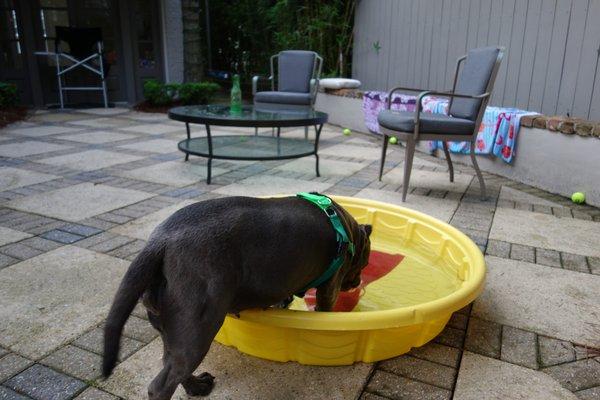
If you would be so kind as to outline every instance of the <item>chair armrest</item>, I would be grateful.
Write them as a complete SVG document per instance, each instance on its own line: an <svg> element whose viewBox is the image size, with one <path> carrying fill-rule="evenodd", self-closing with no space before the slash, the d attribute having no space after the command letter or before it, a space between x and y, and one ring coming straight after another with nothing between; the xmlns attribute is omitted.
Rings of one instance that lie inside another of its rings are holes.
<svg viewBox="0 0 600 400"><path fill-rule="evenodd" d="M405 87L393 87L388 93L386 101L386 108L390 110L391 104L392 94L397 91L404 91L421 92L426 91L426 89L422 89Z"/></svg>
<svg viewBox="0 0 600 400"><path fill-rule="evenodd" d="M311 96L311 100L313 103L316 98L317 93L319 84L319 80L318 78L314 78L310 80L309 92Z"/></svg>
<svg viewBox="0 0 600 400"><path fill-rule="evenodd" d="M267 80L271 80L274 78L271 76L267 77L259 76L257 75L252 78L252 94L255 95L257 91L258 87L258 83L260 79Z"/></svg>

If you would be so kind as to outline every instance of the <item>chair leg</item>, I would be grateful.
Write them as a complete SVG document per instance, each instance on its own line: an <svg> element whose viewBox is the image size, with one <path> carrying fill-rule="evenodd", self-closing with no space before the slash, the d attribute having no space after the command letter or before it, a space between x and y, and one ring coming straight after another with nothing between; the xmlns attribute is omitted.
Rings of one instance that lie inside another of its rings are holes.
<svg viewBox="0 0 600 400"><path fill-rule="evenodd" d="M380 162L379 181L381 181L384 168L385 161L387 148L389 139L389 136L384 134L383 137L383 141L381 158Z"/></svg>
<svg viewBox="0 0 600 400"><path fill-rule="evenodd" d="M308 140L308 126L305 126L305 140Z"/></svg>
<svg viewBox="0 0 600 400"><path fill-rule="evenodd" d="M449 153L447 142L443 141L443 148L447 162L449 170L450 182L454 182L454 178L453 165L451 160L450 151Z"/></svg>
<svg viewBox="0 0 600 400"><path fill-rule="evenodd" d="M470 156L475 170L480 184L481 196L481 200L486 200L486 190L484 181L483 177L476 160L475 149L475 143L471 141L470 146Z"/></svg>
<svg viewBox="0 0 600 400"><path fill-rule="evenodd" d="M413 139L409 139L406 143L405 155L404 168L404 175L402 193L402 202L405 202L406 200L410 178L412 167L413 160L415 149L415 142Z"/></svg>
<svg viewBox="0 0 600 400"><path fill-rule="evenodd" d="M258 136L258 127L255 127L254 134L256 136Z"/></svg>

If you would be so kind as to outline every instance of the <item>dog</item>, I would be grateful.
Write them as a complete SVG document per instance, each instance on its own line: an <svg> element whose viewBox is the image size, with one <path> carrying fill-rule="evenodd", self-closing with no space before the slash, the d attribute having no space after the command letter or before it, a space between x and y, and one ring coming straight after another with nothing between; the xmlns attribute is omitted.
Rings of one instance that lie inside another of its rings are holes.
<svg viewBox="0 0 600 400"><path fill-rule="evenodd" d="M367 265L369 259L371 226L358 224L339 204L332 202L331 206L336 212L354 248L353 252L340 250L336 234L327 214L316 205L302 198L290 197L262 199L247 197L230 197L199 202L180 209L156 228L145 247L132 262L119 287L105 324L104 341L103 375L109 377L116 363L122 329L141 296L151 324L160 332L164 346L163 368L150 384L148 391L150 400L168 400L181 383L189 396L208 395L214 386L214 377L206 372L198 376L192 375L207 353L227 314L237 314L245 309L266 308L290 298L323 274L339 253L344 257L342 265L333 276L317 287L317 311L331 311L339 293L359 286L361 270Z"/></svg>

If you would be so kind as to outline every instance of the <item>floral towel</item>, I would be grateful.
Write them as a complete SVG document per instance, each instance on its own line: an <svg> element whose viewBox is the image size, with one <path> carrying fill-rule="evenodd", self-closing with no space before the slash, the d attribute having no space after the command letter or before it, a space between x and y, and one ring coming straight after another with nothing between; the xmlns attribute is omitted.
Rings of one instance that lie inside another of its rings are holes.
<svg viewBox="0 0 600 400"><path fill-rule="evenodd" d="M526 115L537 114L531 112L517 109L487 106L477 137L475 154L492 154L500 158L509 164L516 155L516 140L520 125L520 118ZM372 133L379 133L379 126L377 122L377 116L380 111L385 108L385 100L388 95L384 92L365 92L363 99L363 110L367 127ZM429 112L447 114L448 98L426 97L423 102L423 112ZM415 111L416 96L402 95L398 94L398 101L395 94L392 103L392 109L397 109L405 111ZM469 142L448 142L449 150L455 153L469 154ZM430 141L429 147L431 151L442 147L442 141Z"/></svg>

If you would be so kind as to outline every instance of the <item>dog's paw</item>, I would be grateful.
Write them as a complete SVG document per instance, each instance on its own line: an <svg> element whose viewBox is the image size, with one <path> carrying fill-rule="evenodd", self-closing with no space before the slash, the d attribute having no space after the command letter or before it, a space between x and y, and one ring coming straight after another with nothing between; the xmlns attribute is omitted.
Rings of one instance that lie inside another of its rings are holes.
<svg viewBox="0 0 600 400"><path fill-rule="evenodd" d="M212 390L214 386L214 377L209 373L205 372L197 376L193 376L187 379L183 384L184 388L186 392L189 396L207 396Z"/></svg>

